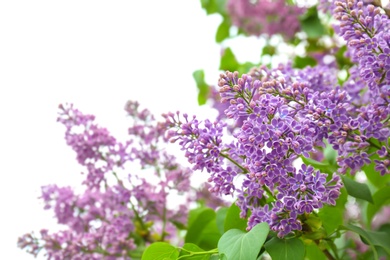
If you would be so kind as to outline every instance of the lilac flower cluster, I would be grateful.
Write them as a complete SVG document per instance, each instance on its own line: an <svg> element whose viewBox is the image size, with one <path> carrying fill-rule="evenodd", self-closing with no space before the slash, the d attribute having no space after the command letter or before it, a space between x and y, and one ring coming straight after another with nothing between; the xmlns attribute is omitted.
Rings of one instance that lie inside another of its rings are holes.
<svg viewBox="0 0 390 260"><path fill-rule="evenodd" d="M302 215L313 212L326 204L334 205L339 195L342 184L339 176L335 174L330 178L311 167L304 164L297 168L294 162L300 156L308 156L319 146L324 146L323 139L328 138L329 128L336 122L331 118L332 113L339 115L344 114L343 99L345 95L341 90L329 91L336 81L335 74L331 67L308 68L302 71L293 70L290 66L281 66L275 70L269 70L264 67L251 71L252 75L243 75L239 79L237 73L222 74L219 81L221 100L231 105L224 111L227 117L236 120L243 118L243 125L233 133L234 141L227 145L222 142L224 124L220 122L211 123L207 119L203 125L193 117L190 121L188 116L184 115L185 122L181 121L179 115L166 115L167 121L178 130L171 130L168 135L174 143L178 141L195 170L207 170L210 174L209 182L213 183L211 191L221 194L230 194L237 193L237 204L241 209L241 216L246 217L249 209L252 213L248 221L248 229L261 222L267 222L280 237L302 229Z"/></svg>
<svg viewBox="0 0 390 260"><path fill-rule="evenodd" d="M228 144L223 141L223 133L227 125L220 115L214 123L206 120L203 125L194 117L190 120L185 113L183 122L178 113L166 115L167 122L173 128L168 135L172 142L179 142L189 161L194 164L194 170L207 170L210 174L209 182L213 184L210 190L219 194L237 194L237 204L241 210L241 217L247 217L249 210L248 229L261 222L266 222L281 238L292 232L302 230L304 215L317 210L325 204L334 205L339 195L342 183L338 175L328 176L304 164L300 166L296 164L298 157L316 156L328 142L337 152L338 173L347 173L354 174L367 164L371 164L373 155L377 154L376 168L382 175L390 172L390 162L388 138L390 137L389 112L390 84L389 79L390 55L389 17L383 11L368 3L350 0L332 2L335 17L340 23L337 32L347 43L349 56L356 65L350 69L351 77L340 87L337 76L338 70L336 63L327 63L320 61L317 66L303 69L293 69L290 64L280 66L274 69L261 66L239 77L237 72L221 74L218 84L220 88L220 99L225 109L224 113L227 118L235 121L235 129L231 132L234 140Z"/></svg>
<svg viewBox="0 0 390 260"><path fill-rule="evenodd" d="M375 160L376 166L376 170L383 174L390 173L389 168L390 163L388 154L389 148L387 141L390 134L389 116L390 108L389 104L390 92L390 19L381 8L376 7L369 2L357 1L335 1L333 13L335 18L339 21L339 35L346 41L351 59L356 63L355 67L351 69L353 75L346 84L347 90L354 90L349 92L359 106L354 110L357 115L355 121L359 126L359 135L354 136L356 142L349 142L350 149L357 155L344 163L344 169L354 163L356 158L360 161L368 162L366 152L369 148L374 146L381 160ZM363 94L358 101L358 94L366 89L364 96ZM374 143L372 139L376 139L380 143Z"/></svg>
<svg viewBox="0 0 390 260"><path fill-rule="evenodd" d="M258 36L262 34L271 35L280 34L290 39L300 30L299 15L303 14L305 8L298 7L295 5L289 5L283 0L259 0L255 1L243 0L229 0L227 3L227 9L234 25L243 30L248 34Z"/></svg>
<svg viewBox="0 0 390 260"><path fill-rule="evenodd" d="M61 106L58 119L66 128L65 139L67 143L76 153L78 162L86 168L88 172L83 183L85 189L77 194L72 188L52 185L42 187L42 198L46 209L52 209L58 222L67 228L57 232L41 231L39 235L27 234L19 238L18 246L36 256L41 250L45 251L48 259L109 259L129 259L133 257L140 257L143 248L153 241L177 241L177 225L185 225L190 204L203 198L207 201L214 198L207 193L198 194L190 185L191 170L178 164L173 156L161 147L168 141L162 137L166 129L165 123L158 123L148 110L140 110L138 103L129 101L125 108L132 121L128 131L131 139L124 142L117 141L107 130L94 123L94 116L83 114L71 105ZM172 191L184 197L184 203L173 202L167 198ZM137 170L134 165L140 165L139 170L148 169L142 176L127 172L127 166L132 166L131 171ZM213 200L215 204L224 205L221 201Z"/></svg>

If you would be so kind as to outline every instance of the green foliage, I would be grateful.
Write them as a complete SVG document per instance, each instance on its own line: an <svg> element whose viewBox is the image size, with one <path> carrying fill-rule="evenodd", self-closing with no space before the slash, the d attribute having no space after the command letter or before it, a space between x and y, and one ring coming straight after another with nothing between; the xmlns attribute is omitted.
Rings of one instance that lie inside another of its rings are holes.
<svg viewBox="0 0 390 260"><path fill-rule="evenodd" d="M267 223L260 223L254 227L247 233L244 232L238 229L230 229L223 235L218 243L218 247L219 253L225 255L227 259L242 260L247 260L256 259L266 239L269 232L269 227Z"/></svg>
<svg viewBox="0 0 390 260"><path fill-rule="evenodd" d="M201 5L204 10L206 10L206 12L208 15L217 13L220 14L226 14L226 7L225 9L226 4L226 0L201 0Z"/></svg>
<svg viewBox="0 0 390 260"><path fill-rule="evenodd" d="M374 204L371 192L368 187L367 184L357 182L346 176L342 176L343 182L347 191L350 196L367 201Z"/></svg>
<svg viewBox="0 0 390 260"><path fill-rule="evenodd" d="M341 176L344 184L335 206L325 205L314 213L301 216L303 230L282 239L278 238L266 223L260 223L247 233L246 229L249 213L246 218L240 218L240 208L234 203L229 207L223 207L216 211L203 207L195 209L190 212L187 226L180 228L186 230L185 243L182 248L168 247L164 244L160 247L153 248L149 247L145 252L149 254L153 253L155 249L171 257L170 253L176 255L180 252L179 259L211 259L216 260L229 259L259 259L264 252L268 253L274 260L307 259L324 260L329 258L342 259L345 255L339 257L340 249L335 239L346 240L345 231L353 232L359 235L363 242L370 246L370 251L360 255L360 259L379 259L380 255L390 259L390 225L385 225L375 231L369 230L374 217L385 205L390 204L390 175L382 176L375 169L375 162L361 167L369 180L365 183L356 182L353 177ZM340 70L347 72L347 76L339 79L341 85L349 76L348 70L353 64L346 54L347 46L334 44L328 45L323 37L334 37L335 33L324 17L319 15L316 6L311 6L300 18L301 28L304 36L298 35L291 40L283 42L293 48L304 44L304 53L290 56L293 68L303 68L317 65L316 55L332 53ZM220 44L223 49L218 70L223 71L238 71L240 75L259 65L248 62L239 62L228 42L238 35L245 36L241 28L234 28L226 9L226 0L200 0L202 7L208 15L218 15L222 18L215 34L215 41ZM337 161L338 153L328 143L324 148L317 149L323 153L324 159L318 161L312 158L301 157L303 162L328 175L328 181L338 169ZM362 213L366 218L367 228L349 224L345 218L348 196L356 198L357 205L361 207ZM192 74L198 88L198 105L206 104L209 94L210 85L205 82L205 74L203 70L197 70ZM268 57L272 61L277 58L281 51L278 45L267 38L261 52L260 59L268 63L261 65L272 66L268 61ZM371 138L369 154L371 160L379 159L376 152L383 144ZM347 247L353 245L354 241L344 242L343 246ZM296 4L293 0L289 0L287 4ZM274 199L271 195L265 203Z"/></svg>
<svg viewBox="0 0 390 260"><path fill-rule="evenodd" d="M209 208L200 208L190 212L189 222L188 227L187 233L185 237L185 243L193 243L204 249L208 250L216 248L218 241L221 236L221 234L217 226L216 219L216 214L214 210Z"/></svg>
<svg viewBox="0 0 390 260"><path fill-rule="evenodd" d="M376 188L380 188L390 185L390 175L386 175L382 176L379 172L375 170L375 164L374 160L379 158L380 157L376 154L375 154L369 158L372 160L372 163L368 165L364 165L362 168L362 169L365 173L367 178L371 184L375 186Z"/></svg>
<svg viewBox="0 0 390 260"><path fill-rule="evenodd" d="M322 208L319 211L318 216L322 219L322 223L324 228L327 233L327 235L330 235L337 231L337 228L344 223L344 217L345 205L347 201L348 196L347 192L345 188L341 188L341 193L339 197L336 202L336 206L330 206L326 205Z"/></svg>
<svg viewBox="0 0 390 260"><path fill-rule="evenodd" d="M179 252L177 248L167 243L163 242L156 242L147 247L142 256L142 260L172 260L177 259L178 255L179 257Z"/></svg>
<svg viewBox="0 0 390 260"><path fill-rule="evenodd" d="M226 218L224 224L224 232L225 232L231 229L236 229L240 230L244 232L246 231L247 224L247 220L242 218L240 218L240 210L238 206L234 203L232 203L232 204L228 210L226 216Z"/></svg>
<svg viewBox="0 0 390 260"><path fill-rule="evenodd" d="M375 215L377 213L381 210L384 205L389 204L390 204L390 186L385 186L378 190L373 196L373 204L368 204L367 209L367 222L368 226L371 223L372 219Z"/></svg>
<svg viewBox="0 0 390 260"><path fill-rule="evenodd" d="M235 56L231 48L226 48L224 51L220 61L220 65L219 69L223 71L227 71L225 70L232 71L238 71L240 66L240 65Z"/></svg>
<svg viewBox="0 0 390 260"><path fill-rule="evenodd" d="M327 259L322 250L313 242L311 242L311 243L305 246L305 259L310 260L327 260Z"/></svg>
<svg viewBox="0 0 390 260"><path fill-rule="evenodd" d="M185 256L184 259L199 260L205 260L209 259L212 253L208 253L206 252L195 244L189 243L185 243L181 249L180 256L181 257Z"/></svg>
<svg viewBox="0 0 390 260"><path fill-rule="evenodd" d="M333 149L331 145L327 144L323 152L324 154L325 159L328 164L333 166L336 167L336 159L338 155L337 151Z"/></svg>
<svg viewBox="0 0 390 260"><path fill-rule="evenodd" d="M222 21L220 25L218 27L216 34L215 39L217 43L220 43L226 39L229 38L230 34L231 21L230 20L227 16L225 16Z"/></svg>
<svg viewBox="0 0 390 260"><path fill-rule="evenodd" d="M303 31L307 34L308 38L318 38L324 35L325 31L325 28L319 18L316 6L314 6L308 9L307 9L306 13L301 16L300 19L301 26L302 30Z"/></svg>
<svg viewBox="0 0 390 260"><path fill-rule="evenodd" d="M221 234L222 234L226 231L225 226L226 221L229 208L225 207L221 207L216 213L216 222L218 229L220 233Z"/></svg>
<svg viewBox="0 0 390 260"><path fill-rule="evenodd" d="M347 224L340 227L342 228L340 229L349 230L358 234L359 234L363 242L370 246L371 249L373 253L374 259L379 259L377 250L376 246L382 248L386 253L386 254L390 255L390 243L389 245L390 238L389 234L385 232L377 231L367 231L357 226L349 224Z"/></svg>
<svg viewBox="0 0 390 260"><path fill-rule="evenodd" d="M313 66L317 65L317 61L313 58L309 56L302 57L300 56L296 56L293 61L293 67L298 68L304 68L308 66L314 67Z"/></svg>
<svg viewBox="0 0 390 260"><path fill-rule="evenodd" d="M205 77L204 72L203 70L197 70L193 72L193 77L195 80L198 90L198 104L200 105L204 105L206 102L208 97L209 91L209 85L205 82L204 77Z"/></svg>
<svg viewBox="0 0 390 260"><path fill-rule="evenodd" d="M303 243L300 239L296 238L286 239L280 239L276 237L274 237L269 241L265 244L265 246L266 250L272 258L272 260L286 260L290 259L299 260L304 259L305 253L305 247Z"/></svg>
<svg viewBox="0 0 390 260"><path fill-rule="evenodd" d="M315 160L311 158L305 157L302 156L301 158L303 162L307 165L311 165L312 166L316 169L321 171L322 172L330 174L333 174L337 169L335 166L331 165L327 162L320 162Z"/></svg>

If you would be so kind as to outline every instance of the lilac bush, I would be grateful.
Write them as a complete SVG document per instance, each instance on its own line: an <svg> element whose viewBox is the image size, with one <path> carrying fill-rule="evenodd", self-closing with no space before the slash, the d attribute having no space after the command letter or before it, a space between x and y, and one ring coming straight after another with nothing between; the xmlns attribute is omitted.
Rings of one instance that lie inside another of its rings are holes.
<svg viewBox="0 0 390 260"><path fill-rule="evenodd" d="M216 40L223 48L220 65L220 75L214 84L206 84L202 70L193 73L199 92L199 105L206 104L218 112L217 118L202 119L185 111L163 113L161 122L155 119L148 110L140 110L137 102L128 102L125 108L133 123L128 132L132 139L120 143L105 129L95 124L93 116L83 114L71 105L61 106L58 120L66 127L66 142L76 153L78 162L86 169L83 193L53 184L42 188L42 197L46 209L53 209L58 223L67 227L59 232L41 231L39 237L30 232L19 239L19 247L24 248L34 255L43 249L49 259L271 259L275 260L300 259L390 259L390 224L389 220L390 184L390 10L378 0L269 1L265 0L202 0L201 4L206 13L221 15L222 21L216 32ZM243 35L265 39L259 64L239 62L227 41ZM171 142L193 167L187 168L178 163L175 157L161 148ZM208 175L201 187L192 187L190 180L193 172L203 172ZM172 206L171 195L181 196L183 203ZM271 45L273 35L279 35L280 46ZM287 55L288 61L275 63L282 55ZM282 48L294 50L282 53ZM264 57L272 58L263 63Z"/></svg>
<svg viewBox="0 0 390 260"><path fill-rule="evenodd" d="M121 142L112 136L107 129L95 124L93 115L85 115L72 105L60 105L58 121L65 126L65 141L75 151L77 160L86 169L82 192L76 192L72 187L60 187L54 184L42 187L42 199L46 210L53 210L58 223L65 227L60 232L54 232L44 229L37 235L29 233L19 238L18 245L36 256L42 249L48 259L109 259L131 259L140 257L144 247L155 241L170 241L179 245L183 242L178 232L186 225L189 206L199 200L213 201L214 207L223 206L225 202L201 190L190 186L191 170L178 163L174 156L161 147L168 141L164 138L165 124L157 122L147 109L140 110L137 102L129 101L125 107L127 114L132 119L132 125L128 128L129 140ZM174 192L183 199L181 204L168 196ZM144 172L139 175L137 171Z"/></svg>

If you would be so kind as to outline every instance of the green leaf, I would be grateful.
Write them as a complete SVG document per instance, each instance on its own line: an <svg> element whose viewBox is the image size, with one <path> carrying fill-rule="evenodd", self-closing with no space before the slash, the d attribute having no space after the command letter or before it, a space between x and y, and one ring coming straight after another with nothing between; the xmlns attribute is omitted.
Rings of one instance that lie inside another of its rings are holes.
<svg viewBox="0 0 390 260"><path fill-rule="evenodd" d="M263 223L258 224L254 227L247 233L244 232L238 229L231 229L226 232L221 238L218 243L218 249L220 254L224 254L228 259L239 260L247 260L256 259L266 239L269 232L269 227L267 223L263 222Z"/></svg>
<svg viewBox="0 0 390 260"><path fill-rule="evenodd" d="M318 14L316 6L310 7L312 8L307 9L306 13L300 17L300 22L302 30L307 34L308 38L318 38L322 36L325 32L325 28L323 24L321 22L318 16Z"/></svg>
<svg viewBox="0 0 390 260"><path fill-rule="evenodd" d="M226 14L226 0L201 0L201 4L202 8L206 10L206 13L209 15L214 13L218 13L222 15Z"/></svg>
<svg viewBox="0 0 390 260"><path fill-rule="evenodd" d="M218 229L222 235L225 231L224 227L225 223L225 222L229 208L227 207L221 207L216 213L216 222Z"/></svg>
<svg viewBox="0 0 390 260"><path fill-rule="evenodd" d="M378 259L378 254L376 249L375 246L378 246L384 249L387 254L390 254L390 246L389 242L390 240L390 236L388 233L380 231L368 231L361 228L350 224L346 224L348 225L340 226L340 230L341 229L349 230L356 233L360 235L362 241L370 246L373 252L375 260L376 259Z"/></svg>
<svg viewBox="0 0 390 260"><path fill-rule="evenodd" d="M372 160L372 163L368 165L364 165L362 168L362 169L365 173L367 178L375 187L380 188L390 184L390 175L386 175L382 176L379 172L375 170L375 164L374 160L377 159L379 159L379 157L375 152L374 155L369 158ZM371 152L373 151L368 151Z"/></svg>
<svg viewBox="0 0 390 260"><path fill-rule="evenodd" d="M232 72L237 71L240 65L235 56L232 50L229 47L224 50L224 51L220 61L220 65L219 69L225 71L227 70Z"/></svg>
<svg viewBox="0 0 390 260"><path fill-rule="evenodd" d="M223 259L218 256L220 255L215 254L217 255L211 255L209 259L210 260L219 260Z"/></svg>
<svg viewBox="0 0 390 260"><path fill-rule="evenodd" d="M224 226L224 232L225 232L231 229L238 229L244 232L246 232L247 223L247 219L240 218L240 209L236 204L234 201L228 210L225 221Z"/></svg>
<svg viewBox="0 0 390 260"><path fill-rule="evenodd" d="M203 211L208 210L210 209L206 207L197 207L199 208L195 208L191 210L190 211L188 215L188 221L187 225L188 227L192 225L193 223Z"/></svg>
<svg viewBox="0 0 390 260"><path fill-rule="evenodd" d="M334 149L333 148L330 144L327 144L324 150L324 156L327 162L331 165L336 165L336 159L338 155L338 152Z"/></svg>
<svg viewBox="0 0 390 260"><path fill-rule="evenodd" d="M373 196L373 204L368 204L367 209L367 222L369 226L370 224L372 219L375 215L376 213L382 209L382 206L390 203L390 186L385 186L376 192Z"/></svg>
<svg viewBox="0 0 390 260"><path fill-rule="evenodd" d="M339 197L336 202L335 206L326 205L322 208L319 211L318 215L321 219L323 224L323 226L328 235L329 235L336 231L338 227L344 223L344 214L345 210L344 208L348 197L347 192L345 188L340 188L341 193Z"/></svg>
<svg viewBox="0 0 390 260"><path fill-rule="evenodd" d="M199 260L205 260L209 259L211 255L210 253L206 253L205 250L202 249L196 245L191 243L188 243L184 244L180 253L180 256L188 256L184 259ZM195 253L201 253L204 252L204 254L192 254Z"/></svg>
<svg viewBox="0 0 390 260"><path fill-rule="evenodd" d="M225 17L224 17L221 23L218 27L216 34L215 39L217 43L221 43L224 40L228 38L229 38L230 34L230 30L231 24L230 20L227 16Z"/></svg>
<svg viewBox="0 0 390 260"><path fill-rule="evenodd" d="M265 245L266 251L268 252L272 259L273 260L288 260L292 259L297 260L303 260L305 255L305 247L303 243L300 239L296 238L286 239L280 239L276 237L275 237L268 241Z"/></svg>
<svg viewBox="0 0 390 260"><path fill-rule="evenodd" d="M198 104L200 105L204 105L206 102L208 97L209 91L209 85L205 82L204 77L205 77L204 72L203 70L195 70L192 75L195 80L198 90Z"/></svg>
<svg viewBox="0 0 390 260"><path fill-rule="evenodd" d="M345 51L347 50L347 46L345 45L343 45L343 46L339 48L337 52L335 53L334 57L335 57L338 64L340 68L348 68L352 66L353 64L350 60L346 54L345 56Z"/></svg>
<svg viewBox="0 0 390 260"><path fill-rule="evenodd" d="M268 44L264 46L262 50L261 56L268 55L273 56L276 52L276 48L273 46Z"/></svg>
<svg viewBox="0 0 390 260"><path fill-rule="evenodd" d="M302 156L301 157L302 161L307 165L310 165L324 173L333 174L337 169L333 166L327 163L317 161L313 159Z"/></svg>
<svg viewBox="0 0 390 260"><path fill-rule="evenodd" d="M200 208L195 210L190 211L189 221L188 228L185 238L185 243L192 243L196 244L202 248L209 250L217 247L218 240L221 236L216 223L216 214L214 210L210 208Z"/></svg>
<svg viewBox="0 0 390 260"><path fill-rule="evenodd" d="M177 248L167 243L163 242L156 242L147 247L143 254L141 259L144 260L166 260L170 259L175 260L179 256L179 252Z"/></svg>
<svg viewBox="0 0 390 260"><path fill-rule="evenodd" d="M317 64L317 61L313 58L309 56L303 56L305 57L299 56L295 56L294 60L293 61L293 67L297 68L301 68L301 69L306 67L309 66L313 67L314 66Z"/></svg>
<svg viewBox="0 0 390 260"><path fill-rule="evenodd" d="M180 230L185 230L186 228L186 226L184 224L174 220L170 220L170 221L174 226Z"/></svg>
<svg viewBox="0 0 390 260"><path fill-rule="evenodd" d="M221 237L221 234L217 226L216 219L214 219L208 223L204 228L200 236L200 239L198 243L197 243L200 247L205 249L206 250L211 250L217 247L218 242Z"/></svg>
<svg viewBox="0 0 390 260"><path fill-rule="evenodd" d="M342 179L345 187L349 195L353 197L357 198L373 203L373 199L370 191L367 185L368 184L357 182L348 177L342 175Z"/></svg>
<svg viewBox="0 0 390 260"><path fill-rule="evenodd" d="M313 242L311 244L307 245L306 244L305 251L305 259L312 260L327 260L327 259L322 250L320 250L318 246Z"/></svg>
<svg viewBox="0 0 390 260"><path fill-rule="evenodd" d="M385 232L379 231L366 231L367 235L368 233L368 238L371 242L374 245L380 247L385 250L386 254L390 254L390 243L389 245L390 238L389 234Z"/></svg>

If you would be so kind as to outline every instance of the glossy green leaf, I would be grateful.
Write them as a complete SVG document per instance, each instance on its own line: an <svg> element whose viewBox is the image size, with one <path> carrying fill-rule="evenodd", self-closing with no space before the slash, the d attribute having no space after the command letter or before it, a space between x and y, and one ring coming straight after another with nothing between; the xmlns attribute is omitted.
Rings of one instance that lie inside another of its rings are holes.
<svg viewBox="0 0 390 260"><path fill-rule="evenodd" d="M141 259L144 260L175 260L179 256L179 252L177 248L167 243L163 242L156 242L147 247L143 254Z"/></svg>
<svg viewBox="0 0 390 260"><path fill-rule="evenodd" d="M335 56L337 62L340 68L348 68L352 66L353 64L345 53L347 49L347 46L345 45L341 47L340 47L337 52L336 52L334 56Z"/></svg>
<svg viewBox="0 0 390 260"><path fill-rule="evenodd" d="M311 158L306 158L308 157L301 156L302 161L307 165L311 165L312 166L316 169L319 170L324 173L333 174L337 169L333 166L327 163L317 161Z"/></svg>
<svg viewBox="0 0 390 260"><path fill-rule="evenodd" d="M226 232L221 238L218 243L218 249L220 254L224 254L228 259L241 260L247 260L256 259L266 239L269 232L269 227L267 223L263 222L263 223L258 224L254 227L247 233L244 232L238 229L231 229Z"/></svg>
<svg viewBox="0 0 390 260"><path fill-rule="evenodd" d="M223 54L220 61L220 65L219 69L225 71L227 70L232 72L237 71L238 71L240 65L235 56L231 48L226 48L223 52Z"/></svg>
<svg viewBox="0 0 390 260"><path fill-rule="evenodd" d="M222 234L220 232L217 226L216 220L215 218L207 224L201 232L199 242L196 244L198 245L202 248L206 250L210 250L216 248L219 240Z"/></svg>
<svg viewBox="0 0 390 260"><path fill-rule="evenodd" d="M317 9L316 5L312 7L307 9L306 13L300 17L300 22L302 30L306 33L309 38L318 38L322 36L325 32L325 28L323 24L321 22L318 15Z"/></svg>
<svg viewBox="0 0 390 260"><path fill-rule="evenodd" d="M324 156L327 162L331 165L335 165L337 164L336 161L338 154L338 153L335 149L334 150L330 144L327 144L324 150Z"/></svg>
<svg viewBox="0 0 390 260"><path fill-rule="evenodd" d="M215 219L216 215L216 214L213 209L207 208L198 208L200 209L192 210L190 213L188 224L188 230L185 238L185 242L188 243L197 243L200 234L206 225L210 222Z"/></svg>
<svg viewBox="0 0 390 260"><path fill-rule="evenodd" d="M379 159L379 157L375 152L374 155L369 158L372 160L372 163L368 165L364 165L362 168L362 169L365 173L367 178L375 187L380 188L387 186L385 185L390 185L390 175L386 175L382 176L379 172L375 170L375 165L376 165L374 161L375 159Z"/></svg>
<svg viewBox="0 0 390 260"><path fill-rule="evenodd" d="M208 14L218 13L222 15L226 14L226 0L201 0L201 4L203 9L205 9L207 14L210 15Z"/></svg>
<svg viewBox="0 0 390 260"><path fill-rule="evenodd" d="M376 192L373 196L373 204L368 204L367 209L367 223L370 224L372 220L372 219L375 215L377 213L382 209L382 206L390 203L390 186L385 186Z"/></svg>
<svg viewBox="0 0 390 260"><path fill-rule="evenodd" d="M312 67L316 65L317 63L317 62L314 58L307 56L303 57L299 56L295 56L294 60L293 61L293 67L298 68L304 68L308 66L310 66Z"/></svg>
<svg viewBox="0 0 390 260"><path fill-rule="evenodd" d="M205 77L204 72L203 70L195 70L192 75L195 80L198 90L198 104L200 105L204 105L206 102L208 98L209 90L209 85L205 82L204 77Z"/></svg>
<svg viewBox="0 0 390 260"><path fill-rule="evenodd" d="M378 254L377 250L375 246L381 247L387 254L390 254L390 236L388 233L380 231L381 232L375 231L369 231L365 230L360 227L349 224L339 227L342 229L349 230L356 233L360 235L362 241L370 246L373 253L375 259L378 259Z"/></svg>
<svg viewBox="0 0 390 260"><path fill-rule="evenodd" d="M224 18L219 26L218 26L216 34L215 39L217 43L221 43L224 40L228 38L229 38L230 34L230 30L231 24L230 20L228 17L224 17Z"/></svg>
<svg viewBox="0 0 390 260"><path fill-rule="evenodd" d="M229 208L227 207L221 207L216 213L216 224L220 233L223 234L225 231L224 227L225 223L225 222Z"/></svg>
<svg viewBox="0 0 390 260"><path fill-rule="evenodd" d="M320 250L318 246L313 242L311 244L307 245L306 244L305 251L305 259L310 260L327 260L327 258L324 254L322 250Z"/></svg>
<svg viewBox="0 0 390 260"><path fill-rule="evenodd" d="M322 220L322 224L328 235L329 235L336 231L338 227L344 223L344 217L345 205L347 201L348 196L347 192L345 188L341 188L341 193L339 197L336 201L336 206L326 205L319 210L318 215L321 219Z"/></svg>
<svg viewBox="0 0 390 260"><path fill-rule="evenodd" d="M371 192L368 187L367 184L358 182L346 176L342 176L342 179L345 187L349 195L353 197L367 201L371 203L373 203L373 199L371 193Z"/></svg>
<svg viewBox="0 0 390 260"><path fill-rule="evenodd" d="M270 45L265 45L262 50L261 56L268 55L273 56L276 52L276 48L274 46Z"/></svg>
<svg viewBox="0 0 390 260"><path fill-rule="evenodd" d="M275 237L268 241L265 245L266 251L268 252L272 259L273 260L292 260L290 259L299 260L303 260L305 255L305 247L303 243L300 239L296 238L286 239L280 239L276 237Z"/></svg>
<svg viewBox="0 0 390 260"><path fill-rule="evenodd" d="M242 231L246 232L247 223L247 219L240 218L240 208L236 205L235 201L229 208L227 213L224 225L224 232L225 232L231 229L238 229Z"/></svg>
<svg viewBox="0 0 390 260"><path fill-rule="evenodd" d="M180 256L187 256L183 259L198 260L206 260L210 258L211 254L209 254L202 249L198 246L192 243L185 243L183 246L181 251L180 252ZM205 253L203 254L195 254L197 253Z"/></svg>
<svg viewBox="0 0 390 260"><path fill-rule="evenodd" d="M185 238L185 243L192 243L196 244L205 250L209 250L217 247L218 240L221 236L216 223L216 214L214 210L210 208L202 208L190 211L190 214L188 224L188 229Z"/></svg>

